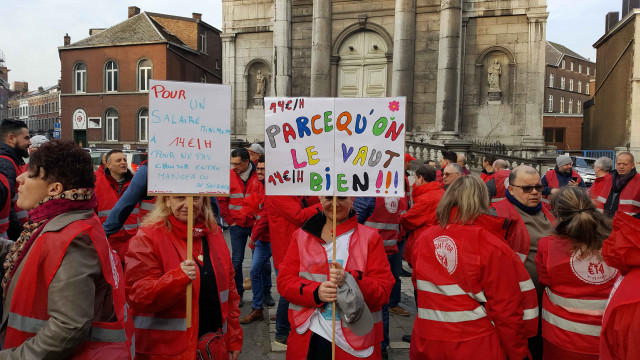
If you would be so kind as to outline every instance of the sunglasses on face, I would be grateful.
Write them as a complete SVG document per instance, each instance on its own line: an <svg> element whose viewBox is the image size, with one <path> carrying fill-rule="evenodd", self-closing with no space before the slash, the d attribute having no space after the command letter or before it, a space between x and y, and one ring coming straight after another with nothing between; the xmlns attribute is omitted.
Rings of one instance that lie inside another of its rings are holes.
<svg viewBox="0 0 640 360"><path fill-rule="evenodd" d="M541 192L542 191L544 187L542 184L539 184L534 186L529 185L525 186L513 185L512 186L521 188L524 194L525 193L531 193L534 188L537 192Z"/></svg>

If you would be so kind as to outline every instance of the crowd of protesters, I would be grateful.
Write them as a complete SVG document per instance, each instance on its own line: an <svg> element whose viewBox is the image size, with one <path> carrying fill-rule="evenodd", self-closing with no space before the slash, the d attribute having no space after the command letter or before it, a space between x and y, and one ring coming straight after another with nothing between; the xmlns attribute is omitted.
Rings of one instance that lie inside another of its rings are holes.
<svg viewBox="0 0 640 360"><path fill-rule="evenodd" d="M286 348L286 359L330 359L334 341L337 359L383 359L388 357L390 316L412 316L399 302L403 258L410 267L417 309L412 334L407 334L412 359L640 359L640 268L640 180L632 153L619 153L614 161L602 157L595 162L596 181L589 188L574 169L570 156L558 155L555 167L543 174L525 164L511 169L507 161L486 155L481 174L474 175L467 166L465 155L443 150L438 169L432 159L416 166L417 158L405 153L405 197L350 197L266 196L264 148L257 144L231 151L230 196L221 198L193 197L191 217L186 196L147 196L147 164L132 175L122 150L108 151L99 170L94 173L90 155L71 141L30 138L26 124L5 119L0 126L0 256L4 261L2 279L3 299L0 359L239 359L243 344L243 327L265 319L264 307L276 306L271 291L278 293L275 343ZM247 245L252 249L251 270L244 275L242 265ZM250 312L240 318L244 291L251 291ZM192 221L192 260L187 260L188 223ZM190 318L186 307L188 286L192 288ZM225 242L223 231L230 231L230 248ZM277 281L271 284L272 259Z"/></svg>

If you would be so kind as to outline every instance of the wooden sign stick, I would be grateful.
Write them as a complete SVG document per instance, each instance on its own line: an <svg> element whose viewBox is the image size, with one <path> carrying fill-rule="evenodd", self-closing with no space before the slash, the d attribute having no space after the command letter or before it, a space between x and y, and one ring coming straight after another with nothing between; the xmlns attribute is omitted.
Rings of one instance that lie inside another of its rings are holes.
<svg viewBox="0 0 640 360"><path fill-rule="evenodd" d="M337 205L336 203L337 199L334 194L332 203L333 207L332 214L333 212L332 227L332 233L333 249L332 262L336 261L336 211ZM335 345L336 323L336 316L335 318L336 310L336 302L334 301L332 305L332 360L335 360ZM333 263L331 267L334 267Z"/></svg>
<svg viewBox="0 0 640 360"><path fill-rule="evenodd" d="M192 251L193 253L193 196L187 196L188 215L187 242L187 260L193 260ZM192 282L188 282L186 290L186 324L187 328L191 328L192 308Z"/></svg>

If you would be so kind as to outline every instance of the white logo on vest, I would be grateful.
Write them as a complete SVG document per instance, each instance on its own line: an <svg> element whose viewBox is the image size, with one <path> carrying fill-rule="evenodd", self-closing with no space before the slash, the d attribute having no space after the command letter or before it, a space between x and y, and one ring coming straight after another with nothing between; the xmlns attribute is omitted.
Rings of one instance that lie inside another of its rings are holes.
<svg viewBox="0 0 640 360"><path fill-rule="evenodd" d="M457 248L455 243L450 237L444 236L439 236L433 240L435 248L435 253L436 257L443 267L451 274L455 272L457 265Z"/></svg>
<svg viewBox="0 0 640 360"><path fill-rule="evenodd" d="M389 197L385 197L384 200L386 209L389 213L394 214L397 212L398 208L398 198Z"/></svg>
<svg viewBox="0 0 640 360"><path fill-rule="evenodd" d="M118 289L119 281L119 274L117 270L119 266L121 266L119 259L114 250L112 250L109 252L111 263L112 273L114 281L114 288Z"/></svg>
<svg viewBox="0 0 640 360"><path fill-rule="evenodd" d="M570 260L570 265L575 275L581 280L587 283L596 285L603 284L611 280L617 275L618 271L617 269L610 267L603 261L598 259L597 257L593 255L583 258L581 255L581 251L575 251Z"/></svg>

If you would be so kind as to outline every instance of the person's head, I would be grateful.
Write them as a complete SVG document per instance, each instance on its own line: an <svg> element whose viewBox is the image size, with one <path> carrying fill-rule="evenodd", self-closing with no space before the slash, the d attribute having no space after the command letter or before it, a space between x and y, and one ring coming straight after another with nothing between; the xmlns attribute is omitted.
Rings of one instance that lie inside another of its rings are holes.
<svg viewBox="0 0 640 360"><path fill-rule="evenodd" d="M572 168L573 162L571 158L567 155L559 155L556 159L556 163L558 170L560 173L570 175L572 172Z"/></svg>
<svg viewBox="0 0 640 360"><path fill-rule="evenodd" d="M126 155L120 150L115 149L108 152L106 156L106 166L109 171L111 175L114 179L119 180L124 177L128 170L128 167Z"/></svg>
<svg viewBox="0 0 640 360"><path fill-rule="evenodd" d="M613 160L608 157L600 157L595 161L593 165L596 177L602 177L611 172L611 171L613 167Z"/></svg>
<svg viewBox="0 0 640 360"><path fill-rule="evenodd" d="M429 165L434 167L435 168L436 166L436 162L433 160L428 160L424 162L425 165Z"/></svg>
<svg viewBox="0 0 640 360"><path fill-rule="evenodd" d="M27 166L27 171L17 177L16 181L19 185L17 205L24 210L31 210L47 197L58 195L67 190L96 187L92 161L89 153L70 140L53 140L42 145L38 151L34 152Z"/></svg>
<svg viewBox="0 0 640 360"><path fill-rule="evenodd" d="M561 187L557 193L551 197L551 203L558 221L556 228L556 232L571 239L575 250L581 250L583 256L593 255L600 256L598 251L602 246L603 241L610 236L612 228L611 221L605 216L596 210L591 199L581 188L568 186L569 187Z"/></svg>
<svg viewBox="0 0 640 360"><path fill-rule="evenodd" d="M492 164L496 161L496 157L492 154L488 154L483 157L483 168L492 167Z"/></svg>
<svg viewBox="0 0 640 360"><path fill-rule="evenodd" d="M161 195L157 197L153 210L144 219L142 226L163 223L171 232L171 224L168 218L173 215L177 220L184 223L188 223L188 199L184 196L171 196ZM209 198L198 196L193 196L193 216L194 224L200 222L209 230L213 230L217 226Z"/></svg>
<svg viewBox="0 0 640 360"><path fill-rule="evenodd" d="M265 157L263 153L258 159L257 162L256 169L256 173L258 180L264 182L265 176Z"/></svg>
<svg viewBox="0 0 640 360"><path fill-rule="evenodd" d="M489 206L489 194L486 186L483 181L474 176L464 176L452 183L438 204L436 211L436 215L440 226L444 228L446 225L454 223L465 224L471 223L481 214L487 213Z"/></svg>
<svg viewBox="0 0 640 360"><path fill-rule="evenodd" d="M436 170L434 166L428 165L422 165L415 171L415 183L418 187L426 183L432 182L436 180Z"/></svg>
<svg viewBox="0 0 640 360"><path fill-rule="evenodd" d="M509 182L508 191L522 204L529 207L535 207L540 203L541 199L543 186L541 182L541 178L538 172L535 168L526 165L522 165L513 169L509 175Z"/></svg>
<svg viewBox="0 0 640 360"><path fill-rule="evenodd" d="M264 154L264 150L262 146L257 143L255 143L246 149L249 153L250 161L254 163L260 158L260 156Z"/></svg>
<svg viewBox="0 0 640 360"><path fill-rule="evenodd" d="M633 155L629 152L620 152L616 157L616 170L619 175L624 175L630 172L635 166L635 160Z"/></svg>
<svg viewBox="0 0 640 360"><path fill-rule="evenodd" d="M506 160L500 159L496 159L492 164L493 171L496 172L508 169L509 165Z"/></svg>
<svg viewBox="0 0 640 360"><path fill-rule="evenodd" d="M249 167L250 160L250 156L248 150L244 148L240 148L232 150L231 155L231 167L237 174L241 174L245 172Z"/></svg>
<svg viewBox="0 0 640 360"><path fill-rule="evenodd" d="M457 161L456 161L460 166L464 168L466 165L466 157L462 154L458 154L457 157Z"/></svg>
<svg viewBox="0 0 640 360"><path fill-rule="evenodd" d="M49 141L45 136L41 135L37 135L30 138L31 145L28 149L28 152L30 155L34 152L43 144Z"/></svg>
<svg viewBox="0 0 640 360"><path fill-rule="evenodd" d="M441 169L443 169L450 163L456 163L457 161L457 155L455 152L447 150L441 150L442 156L440 161L440 165Z"/></svg>
<svg viewBox="0 0 640 360"><path fill-rule="evenodd" d="M106 167L107 163L107 154L109 153L103 153L102 158L101 156L101 161L103 166Z"/></svg>
<svg viewBox="0 0 640 360"><path fill-rule="evenodd" d="M353 207L354 197L336 196L336 223L339 224L343 222L349 218L349 215ZM319 199L328 223L333 221L333 196L320 196Z"/></svg>
<svg viewBox="0 0 640 360"><path fill-rule="evenodd" d="M442 174L443 178L443 182L445 186L449 186L457 179L463 176L463 171L462 167L458 164L454 162L455 163L450 163L443 169Z"/></svg>
<svg viewBox="0 0 640 360"><path fill-rule="evenodd" d="M22 121L10 119L4 119L0 125L0 140L9 146L15 149L17 154L22 157L25 158L29 156L28 149L31 144L29 132L27 125Z"/></svg>
<svg viewBox="0 0 640 360"><path fill-rule="evenodd" d="M405 153L404 166L404 171L406 171L410 170L412 161L416 160L417 159L410 154L409 153Z"/></svg>

